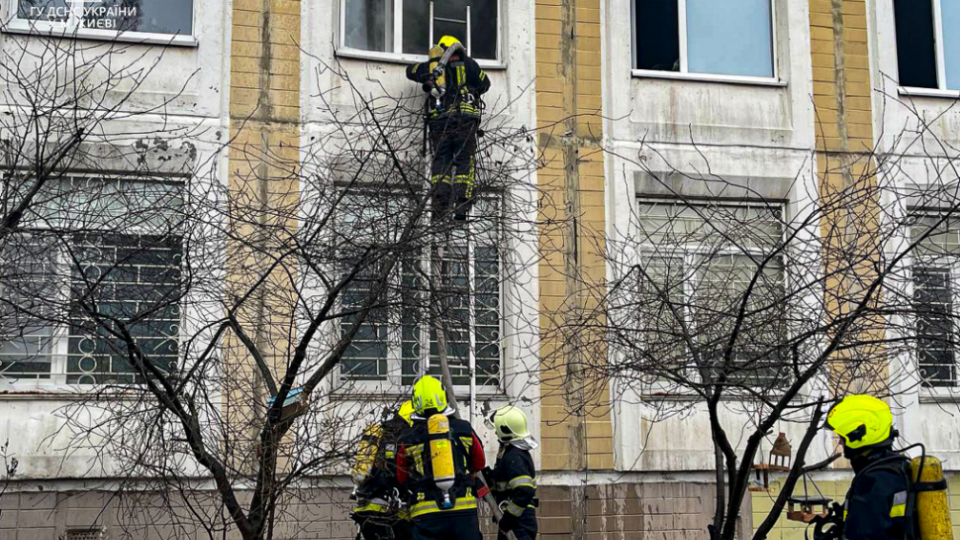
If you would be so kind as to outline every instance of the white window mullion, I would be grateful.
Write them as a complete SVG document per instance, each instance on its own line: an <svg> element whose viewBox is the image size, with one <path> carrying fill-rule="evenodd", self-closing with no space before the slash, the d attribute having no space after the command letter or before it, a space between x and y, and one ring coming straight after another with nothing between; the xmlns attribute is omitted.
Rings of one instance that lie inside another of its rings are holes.
<svg viewBox="0 0 960 540"><path fill-rule="evenodd" d="M53 331L52 337L51 378L51 383L55 385L67 385L67 379L69 343L69 328L59 324ZM64 251L58 249L57 262L54 271L54 279L60 278L61 282L57 288L60 305L68 305L70 292L70 277L72 270L69 266L69 262ZM58 276L61 265L66 270L62 276Z"/></svg>
<svg viewBox="0 0 960 540"><path fill-rule="evenodd" d="M471 10L471 6L467 4L466 9L466 29L467 51L467 56L472 56L472 33Z"/></svg>
<svg viewBox="0 0 960 540"><path fill-rule="evenodd" d="M432 0L429 5L429 40L428 47L433 47L436 41L434 34L434 3Z"/></svg>
<svg viewBox="0 0 960 540"><path fill-rule="evenodd" d="M678 4L679 47L680 73L688 73L687 48L687 28L686 5L686 0L677 0Z"/></svg>
<svg viewBox="0 0 960 540"><path fill-rule="evenodd" d="M689 337L691 341L696 341L696 327L694 307L695 305L695 293L699 287L700 279L700 270L696 270L690 275L690 279L684 279L683 293L682 322L686 328L685 334ZM700 257L699 253L691 250L684 250L682 271L682 276L686 275L688 269L692 269L696 268L697 261ZM703 382L701 379L700 369L696 369L690 376L691 380L699 382ZM687 358L693 359L692 351L687 351ZM689 347L685 342L684 347Z"/></svg>
<svg viewBox="0 0 960 540"><path fill-rule="evenodd" d="M341 48L346 47L346 12L347 8L346 3L349 0L341 0L340 5L339 28L339 43Z"/></svg>
<svg viewBox="0 0 960 540"><path fill-rule="evenodd" d="M468 355L468 369L470 396L476 396L476 295L477 289L475 281L476 277L475 267L476 263L475 245L473 230L467 233L467 276L468 298L468 338L469 342ZM470 419L476 418L475 399L470 399ZM469 20L469 7L468 9L468 22Z"/></svg>
<svg viewBox="0 0 960 540"><path fill-rule="evenodd" d="M957 318L960 313L957 308L960 308L960 258L951 256L950 261L951 297L951 312L952 318ZM960 372L960 366L957 366L960 355L960 350L954 347L954 364L953 369L954 377L952 382L954 387L960 386ZM954 334L952 339L956 339L960 333L955 326L953 320L948 321Z"/></svg>
<svg viewBox="0 0 960 540"><path fill-rule="evenodd" d="M947 89L946 78L945 57L942 18L941 0L929 0L933 2L934 22L935 46L937 70L937 78L938 88L942 90Z"/></svg>
<svg viewBox="0 0 960 540"><path fill-rule="evenodd" d="M393 22L393 52L396 54L402 54L402 35L404 11L404 0L395 0L393 7L394 11Z"/></svg>
<svg viewBox="0 0 960 540"><path fill-rule="evenodd" d="M770 9L771 49L773 73L773 78L779 81L778 43L777 22L777 12L776 8L777 2L776 0L770 0L771 4Z"/></svg>
<svg viewBox="0 0 960 540"><path fill-rule="evenodd" d="M399 388L401 385L402 353L402 320L397 320L395 325L392 317L388 317L387 324L387 356L386 360L387 370L386 377L389 388ZM399 269L393 273L391 279L394 284L393 290L401 290L403 277L403 267L402 262ZM402 312L398 315L402 318Z"/></svg>
<svg viewBox="0 0 960 540"><path fill-rule="evenodd" d="M426 248L426 261L425 268L423 269L428 281L425 288L431 297L425 299L425 306L428 306L425 314L426 324L419 323L420 344L420 356L416 374L417 378L421 377L427 374L430 368L431 330L435 328L434 320L434 313L431 312L434 301L435 288L434 263L433 257L436 250L432 247ZM439 262L438 266L443 263Z"/></svg>
<svg viewBox="0 0 960 540"><path fill-rule="evenodd" d="M86 4L81 2L77 2L70 5L69 16L67 23L68 31L73 32L79 29L82 18L77 15L81 15Z"/></svg>

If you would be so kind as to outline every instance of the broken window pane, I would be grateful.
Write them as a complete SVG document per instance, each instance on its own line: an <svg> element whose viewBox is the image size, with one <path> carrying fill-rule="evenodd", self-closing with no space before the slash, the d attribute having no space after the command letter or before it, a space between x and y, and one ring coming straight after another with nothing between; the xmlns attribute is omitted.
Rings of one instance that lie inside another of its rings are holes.
<svg viewBox="0 0 960 540"><path fill-rule="evenodd" d="M687 63L689 72L764 77L774 77L772 44L771 0L729 0L721 2L714 0L686 0L687 44Z"/></svg>
<svg viewBox="0 0 960 540"><path fill-rule="evenodd" d="M678 0L635 0L636 45L637 49L636 67L640 69L664 71L680 71L678 9Z"/></svg>
<svg viewBox="0 0 960 540"><path fill-rule="evenodd" d="M344 42L347 47L363 50L381 52L393 52L393 0L346 0L345 13L345 31Z"/></svg>
<svg viewBox="0 0 960 540"><path fill-rule="evenodd" d="M899 80L901 86L924 88L938 88L936 65L934 20L932 0L894 0L894 6L896 25L897 49L899 64Z"/></svg>

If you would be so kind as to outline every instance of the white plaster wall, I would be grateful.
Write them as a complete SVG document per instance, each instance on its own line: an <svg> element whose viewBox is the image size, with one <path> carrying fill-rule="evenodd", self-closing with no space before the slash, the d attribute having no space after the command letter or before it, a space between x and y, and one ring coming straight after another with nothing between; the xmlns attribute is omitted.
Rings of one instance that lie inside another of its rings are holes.
<svg viewBox="0 0 960 540"><path fill-rule="evenodd" d="M606 158L607 232L611 238L629 238L636 226L632 219L638 194L634 174L646 170L661 174L676 170L694 176L715 176L751 182L753 186L777 179L791 184L787 214L794 215L815 192L813 154L815 142L808 4L806 0L776 0L775 9L777 85L762 85L725 82L632 77L632 21L630 0L606 0L603 13L604 143L610 151ZM700 404L679 402L684 414L661 420L656 417L656 404L630 392L618 398L614 410L616 469L623 471L685 471L710 469L714 461L707 414ZM730 407L724 413L723 423L733 441L742 444L741 434L749 419ZM780 428L797 445L802 435L802 428L784 423ZM776 432L764 448L768 453ZM610 385L617 396L617 385Z"/></svg>

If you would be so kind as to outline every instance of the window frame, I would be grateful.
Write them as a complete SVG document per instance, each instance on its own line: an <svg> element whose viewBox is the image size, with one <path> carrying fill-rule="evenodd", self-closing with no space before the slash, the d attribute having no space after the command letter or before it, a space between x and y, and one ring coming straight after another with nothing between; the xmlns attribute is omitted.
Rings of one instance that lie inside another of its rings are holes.
<svg viewBox="0 0 960 540"><path fill-rule="evenodd" d="M506 393L505 378L508 359L505 332L507 324L505 307L506 284L503 278L504 273L505 255L503 221L499 222L497 244L500 249L497 299L499 308L498 322L500 339L499 346L499 371L496 385L477 383L476 301L476 232L472 225L467 239L469 299L469 354L467 370L475 372L468 385L455 384L454 390L458 396L473 392L478 396L492 397L502 395ZM386 376L379 379L354 379L344 374L341 367L336 368L331 381L335 393L350 394L356 391L387 395L402 395L408 386L403 385L403 371L402 340L403 324L387 325ZM431 366L431 332L435 329L421 322L418 334L420 340L417 377L428 374ZM430 276L433 272L432 249L416 261L423 272ZM402 268L397 268L389 278L394 284L403 279ZM336 337L342 335L343 321L339 319L332 325ZM479 198L493 199L498 197L500 204L500 212L504 212L504 199L502 194ZM475 224L476 220L468 220L467 224ZM338 300L338 306L342 306L342 296Z"/></svg>
<svg viewBox="0 0 960 540"><path fill-rule="evenodd" d="M951 289L951 307L955 310L960 307L960 262L960 254L947 257L949 261L932 257L915 257L911 265L910 282L914 297L917 289L915 271L918 267L929 269L946 271ZM954 390L960 388L960 347L953 349L954 357L954 377L951 384L923 384L926 379L920 378L921 388L925 391L934 393ZM917 339L914 367L919 378L921 371L921 352L919 346L919 333L917 327L919 323L919 316L912 329Z"/></svg>
<svg viewBox="0 0 960 540"><path fill-rule="evenodd" d="M75 13L71 10L71 17L67 23L59 23L51 21L23 19L16 16L19 12L19 0L8 0L8 7L13 15L3 30L3 33L34 35L108 41L139 43L151 45L165 45L187 47L196 47L200 44L197 32L198 6L202 0L191 0L192 4L191 30L189 35L185 34L169 34L150 32L121 31L113 30L86 28L77 28L75 20Z"/></svg>
<svg viewBox="0 0 960 540"><path fill-rule="evenodd" d="M771 48L773 75L768 77L688 72L687 45L687 27L686 6L687 0L675 0L678 5L678 30L680 71L666 71L643 69L637 67L636 55L638 48L636 0L630 0L631 42L630 56L631 76L639 78L648 78L727 83L782 87L786 86L785 82L780 79L779 58L777 0L769 0L771 7L770 17L771 39Z"/></svg>
<svg viewBox="0 0 960 540"><path fill-rule="evenodd" d="M947 270L952 291L952 306L955 310L960 308L960 252L953 254L946 254L939 256L932 256L912 253L906 267L909 269L909 298L914 299L916 292L916 287L914 270L919 267L933 268ZM917 320L908 329L917 342L911 351L912 357L911 368L915 371L920 387L921 394L934 397L955 397L956 392L960 387L960 346L954 349L955 369L955 378L952 385L925 385L920 377L920 354L917 327ZM908 214L917 218L936 217L938 210L934 208L908 208ZM908 241L913 242L914 236L912 232L914 225L909 225L906 234Z"/></svg>
<svg viewBox="0 0 960 540"><path fill-rule="evenodd" d="M394 52L371 51L349 47L345 44L346 30L346 0L337 0L336 24L337 32L335 55L346 58L404 64L413 64L423 62L429 59L427 54L411 54L402 52L402 33L403 17L402 0L392 0L400 5L400 9L394 8L395 15L393 19L393 44ZM505 49L503 45L506 14L504 10L505 0L496 0L498 12L496 48L498 56L494 59L473 59L484 69L506 69L506 60L503 55ZM430 35L433 40L433 7L435 0L430 0ZM468 24L468 37L471 32L471 25ZM468 42L467 55L471 53Z"/></svg>
<svg viewBox="0 0 960 540"><path fill-rule="evenodd" d="M733 208L756 208L767 209L774 205L779 209L781 217L784 221L789 208L789 202L780 200L774 201L706 199L691 198L685 201L679 199L637 195L634 200L640 217L639 206L645 204L672 203L693 206L709 207L711 205ZM647 395L668 396L683 398L693 394L686 392L677 393L674 385L658 381L648 384L644 391ZM670 258L682 259L685 268L689 261L704 257L704 249L701 243L691 242L684 244L686 250L680 255L671 255ZM684 302L686 306L694 305L695 295L691 296L690 289L697 290L702 278L702 270L697 270L690 281L684 283L683 290ZM762 255L763 251L759 246L746 249L737 249L733 248L716 251L717 256L738 255ZM651 252L657 249L657 245L644 241L639 244L636 256L639 264L645 263ZM689 307L683 309L684 322L696 333L696 323ZM783 286L786 291L790 289L789 274L785 264L781 264ZM696 368L691 365L688 371L691 381L702 382ZM689 351L686 351L686 362L690 362ZM786 231L781 228L781 240Z"/></svg>
<svg viewBox="0 0 960 540"><path fill-rule="evenodd" d="M897 46L898 40L896 28L897 23L893 0L889 4L894 24L893 38L894 42L893 53L896 59L898 72L897 83L901 94L936 97L957 97L960 93L960 89L954 90L948 89L946 85L946 72L943 35L941 0L927 0L932 2L934 43L934 62L937 72L937 88L928 88L902 85L899 79L899 72L900 58Z"/></svg>
<svg viewBox="0 0 960 540"><path fill-rule="evenodd" d="M0 378L0 387L18 392L33 390L42 390L47 392L64 394L91 389L101 385L101 383L67 383L68 374L70 332L69 327L62 325L55 325L51 333L51 349L50 376L46 378L25 378L12 383ZM128 179L122 175L106 175L78 172L64 175L65 179L82 179L109 180L121 182ZM57 284L57 293L62 301L66 300L69 279L65 274L56 278L62 282ZM184 333L182 329L187 327L187 320L185 310L181 308L179 312L180 319L179 326L181 330L176 338L182 351ZM161 183L178 182L186 190L188 186L182 178L174 177L160 180L142 179L136 180L142 182L152 182L157 181ZM123 233L132 236L142 236L150 234L139 227L134 227ZM58 249L57 264L61 264L65 253L62 249ZM47 230L46 227L31 227L24 232ZM181 257L180 268L182 273L187 257Z"/></svg>

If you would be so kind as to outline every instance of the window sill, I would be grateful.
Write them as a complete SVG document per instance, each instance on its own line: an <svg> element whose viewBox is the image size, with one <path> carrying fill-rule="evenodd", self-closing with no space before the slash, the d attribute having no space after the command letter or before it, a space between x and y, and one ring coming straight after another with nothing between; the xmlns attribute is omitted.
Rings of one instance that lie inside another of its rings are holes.
<svg viewBox="0 0 960 540"><path fill-rule="evenodd" d="M88 29L77 29L73 30L59 29L49 25L37 25L21 20L13 20L3 28L3 33L50 37L70 38L86 40L109 41L150 45L165 45L187 47L198 47L199 43L197 38L193 36L168 35L162 34L134 32L120 33L110 30Z"/></svg>
<svg viewBox="0 0 960 540"><path fill-rule="evenodd" d="M330 400L341 402L356 401L394 403L404 399L409 399L410 395L409 392L386 391L381 393L373 390L365 390L361 388L356 388L352 391L335 391L327 395ZM509 400L508 396L500 390L492 390L482 391L478 390L475 397L479 400L490 401L505 401ZM456 388L456 398L462 405L469 400L469 389Z"/></svg>
<svg viewBox="0 0 960 540"><path fill-rule="evenodd" d="M636 69L631 69L631 75L635 78L644 78L674 80L694 82L706 82L752 86L779 87L786 87L787 83L778 79L773 78L723 75L699 74L691 73L683 73L668 71L660 71Z"/></svg>
<svg viewBox="0 0 960 540"><path fill-rule="evenodd" d="M960 388L942 388L938 389L922 389L919 396L919 402L922 404L960 403Z"/></svg>
<svg viewBox="0 0 960 540"><path fill-rule="evenodd" d="M429 58L425 55L417 55L375 52L347 48L335 50L335 55L341 58L372 61L394 64L409 65L425 61ZM507 69L507 65L499 61L478 59L477 61L480 67L490 71L503 70Z"/></svg>
<svg viewBox="0 0 960 540"><path fill-rule="evenodd" d="M110 394L102 393L98 396L96 386L71 385L63 384L26 384L20 385L0 384L0 402L5 401L73 401L106 398L113 400L136 400L143 399L143 393L117 391Z"/></svg>
<svg viewBox="0 0 960 540"><path fill-rule="evenodd" d="M910 87L898 87L898 93L903 96L920 97L960 99L960 91Z"/></svg>

